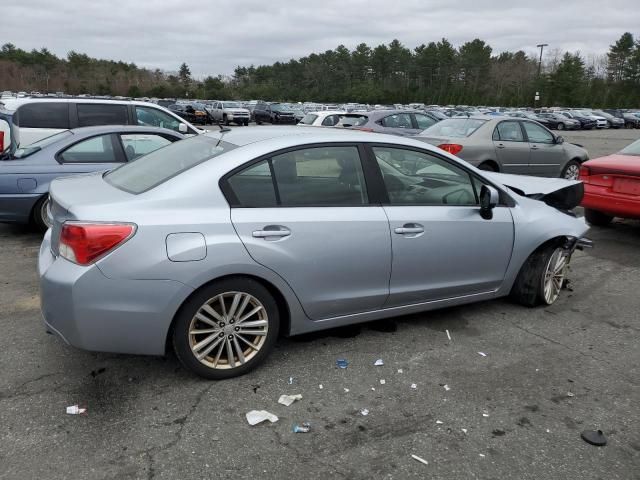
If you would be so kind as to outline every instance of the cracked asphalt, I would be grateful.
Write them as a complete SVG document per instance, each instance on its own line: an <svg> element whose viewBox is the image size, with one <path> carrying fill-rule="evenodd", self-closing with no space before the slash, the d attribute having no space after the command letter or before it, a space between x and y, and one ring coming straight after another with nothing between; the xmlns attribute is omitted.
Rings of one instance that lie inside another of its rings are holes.
<svg viewBox="0 0 640 480"><path fill-rule="evenodd" d="M503 299L282 340L263 367L243 377L220 382L202 381L182 369L172 353L165 358L114 355L79 351L44 333L40 320L36 262L40 236L22 227L0 225L0 369L0 479L81 479L346 478L610 479L640 479L640 356L638 346L640 323L640 222L616 221L610 228L591 228L595 249L574 255L568 288L550 308L526 309ZM587 145L592 157L615 151L640 136L639 130L565 133L567 140ZM265 409L279 416L279 422L250 427L243 416L251 409ZM604 447L590 446L579 438L583 429L603 429L610 443ZM302 394L303 399L286 408L276 402L281 393ZM87 405L88 415L66 415L66 405ZM291 433L293 423L311 422L311 433ZM338 357L349 360L348 369L336 369ZM428 466L411 459L411 453L427 460ZM372 366L379 357L385 365Z"/></svg>

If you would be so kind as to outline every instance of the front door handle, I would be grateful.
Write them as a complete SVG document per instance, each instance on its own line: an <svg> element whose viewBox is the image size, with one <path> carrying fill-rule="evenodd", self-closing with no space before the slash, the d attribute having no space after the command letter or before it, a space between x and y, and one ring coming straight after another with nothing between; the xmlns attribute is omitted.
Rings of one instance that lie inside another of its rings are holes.
<svg viewBox="0 0 640 480"><path fill-rule="evenodd" d="M410 223L411 224L406 224L402 227L398 227L393 230L397 234L408 235L406 234L412 235L419 234L424 232L424 227L418 224Z"/></svg>
<svg viewBox="0 0 640 480"><path fill-rule="evenodd" d="M256 238L284 237L290 236L291 231L284 227L278 226L273 226L267 226L262 230L257 230L252 232L252 236Z"/></svg>
<svg viewBox="0 0 640 480"><path fill-rule="evenodd" d="M499 143L498 145L497 143L497 148L502 149L506 148L505 147L505 145L501 143Z"/></svg>
<svg viewBox="0 0 640 480"><path fill-rule="evenodd" d="M531 148L531 150L537 150L540 148L536 145L532 145Z"/></svg>

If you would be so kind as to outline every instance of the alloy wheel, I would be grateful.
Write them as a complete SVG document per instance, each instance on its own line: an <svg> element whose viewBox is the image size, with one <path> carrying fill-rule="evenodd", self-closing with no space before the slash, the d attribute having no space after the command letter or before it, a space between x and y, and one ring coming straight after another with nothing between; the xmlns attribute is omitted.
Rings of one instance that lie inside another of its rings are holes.
<svg viewBox="0 0 640 480"><path fill-rule="evenodd" d="M564 178L570 180L577 180L579 176L579 166L574 164L570 164L566 169L564 174Z"/></svg>
<svg viewBox="0 0 640 480"><path fill-rule="evenodd" d="M48 196L47 195L47 200L43 201L40 207L40 211L39 212L41 220L43 224L46 228L51 228L52 224L51 219L49 214L50 200Z"/></svg>
<svg viewBox="0 0 640 480"><path fill-rule="evenodd" d="M189 326L189 343L192 353L197 360L209 368L218 369L232 369L248 362L258 353L264 344L267 337L269 321L265 307L257 298L245 292L232 291L219 294L205 302L198 310L192 319Z"/></svg>
<svg viewBox="0 0 640 480"><path fill-rule="evenodd" d="M568 263L568 256L562 248L557 248L550 257L545 268L543 279L543 287L544 301L549 305L553 304L559 296L564 280Z"/></svg>

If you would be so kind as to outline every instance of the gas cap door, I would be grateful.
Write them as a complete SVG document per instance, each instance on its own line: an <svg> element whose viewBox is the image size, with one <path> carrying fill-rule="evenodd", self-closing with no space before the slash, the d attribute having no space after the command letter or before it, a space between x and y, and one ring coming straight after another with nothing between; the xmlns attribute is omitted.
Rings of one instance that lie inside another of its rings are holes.
<svg viewBox="0 0 640 480"><path fill-rule="evenodd" d="M166 247L168 259L174 262L183 262L198 261L202 260L206 257L207 253L206 243L204 235L198 232L184 232L180 233L171 233L166 238Z"/></svg>

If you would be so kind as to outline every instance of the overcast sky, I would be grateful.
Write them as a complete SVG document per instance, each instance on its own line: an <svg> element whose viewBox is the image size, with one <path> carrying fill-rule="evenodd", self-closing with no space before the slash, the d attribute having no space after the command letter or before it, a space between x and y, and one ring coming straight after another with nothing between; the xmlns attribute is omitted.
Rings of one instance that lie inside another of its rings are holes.
<svg viewBox="0 0 640 480"><path fill-rule="evenodd" d="M47 47L60 57L73 50L95 57L133 62L140 66L175 71L183 61L189 65L194 76L230 74L237 65L268 64L327 50L343 44L351 50L362 41L373 47L397 38L408 48L447 37L456 47L477 37L491 44L495 52L523 50L533 53L536 44L548 42L550 51L555 48L581 52L586 55L603 53L625 30L640 35L640 0L392 0L188 0L110 0L6 0L0 9L2 21L0 43L10 42L23 49Z"/></svg>

